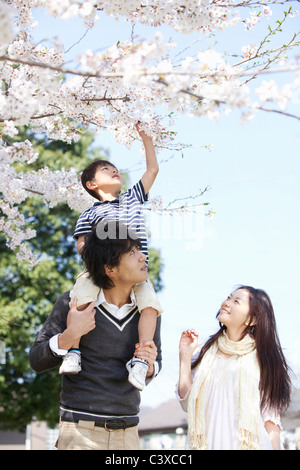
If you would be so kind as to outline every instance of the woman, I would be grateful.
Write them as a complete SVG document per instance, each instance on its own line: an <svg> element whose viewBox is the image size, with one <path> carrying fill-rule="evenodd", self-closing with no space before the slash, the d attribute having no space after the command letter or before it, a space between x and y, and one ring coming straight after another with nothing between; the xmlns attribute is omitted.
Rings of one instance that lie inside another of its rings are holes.
<svg viewBox="0 0 300 470"><path fill-rule="evenodd" d="M182 333L179 346L180 366L180 374L178 386L178 395L183 409L188 413L189 440L191 449L226 450L255 449L280 450L280 416L288 407L290 400L291 384L287 366L278 337L273 309L270 299L264 291L247 286L241 286L230 295L222 304L217 316L220 326L219 331L208 339L202 348L198 347L197 334L193 329Z"/></svg>

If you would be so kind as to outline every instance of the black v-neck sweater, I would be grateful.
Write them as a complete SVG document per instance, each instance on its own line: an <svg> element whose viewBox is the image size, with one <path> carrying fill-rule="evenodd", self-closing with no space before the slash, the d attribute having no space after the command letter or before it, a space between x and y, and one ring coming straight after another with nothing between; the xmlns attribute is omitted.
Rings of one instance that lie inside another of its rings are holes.
<svg viewBox="0 0 300 470"><path fill-rule="evenodd" d="M128 382L128 373L125 365L133 356L135 345L138 341L138 323L140 316L135 306L123 320L119 321L106 309L101 306L96 308L95 318L97 327L81 338L80 344L82 367L81 372L75 375L63 375L60 399L61 405L61 415L66 410L82 412L82 417L91 420L94 415L119 417L130 416L135 416L139 413L140 397L140 392ZM58 300L31 348L30 353L30 365L38 374L58 366L61 362L62 358L54 355L49 345L50 338L63 332L66 328L66 321L69 308L69 292L65 292ZM158 352L157 360L158 370L161 370L161 347L160 330L161 318L160 315L157 319L157 325L154 339Z"/></svg>

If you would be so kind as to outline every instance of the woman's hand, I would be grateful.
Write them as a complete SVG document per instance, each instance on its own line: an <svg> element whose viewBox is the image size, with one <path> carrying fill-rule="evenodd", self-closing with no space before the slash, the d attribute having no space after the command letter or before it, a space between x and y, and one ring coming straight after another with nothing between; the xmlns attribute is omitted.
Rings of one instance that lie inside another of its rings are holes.
<svg viewBox="0 0 300 470"><path fill-rule="evenodd" d="M198 345L198 334L194 331L196 330L187 330L182 333L180 340L179 347L179 355L181 359L186 358L190 359L192 356Z"/></svg>
<svg viewBox="0 0 300 470"><path fill-rule="evenodd" d="M193 330L187 330L182 333L180 340L179 347L180 369L179 374L178 391L179 395L182 399L186 397L191 387L193 382L192 378L191 365L191 360L192 356L198 345L198 334Z"/></svg>

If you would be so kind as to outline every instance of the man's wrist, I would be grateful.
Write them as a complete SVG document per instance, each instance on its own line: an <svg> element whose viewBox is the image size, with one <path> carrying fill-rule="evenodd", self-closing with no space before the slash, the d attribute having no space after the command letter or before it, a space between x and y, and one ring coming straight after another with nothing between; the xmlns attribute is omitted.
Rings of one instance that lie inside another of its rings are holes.
<svg viewBox="0 0 300 470"><path fill-rule="evenodd" d="M60 334L58 334L49 339L49 346L52 352L55 356L63 356L67 354L68 350L60 348L59 345L59 340Z"/></svg>
<svg viewBox="0 0 300 470"><path fill-rule="evenodd" d="M67 328L64 332L59 335L58 340L58 345L59 349L65 350L69 350L77 340L78 339L77 335L74 335L74 334L70 328Z"/></svg>

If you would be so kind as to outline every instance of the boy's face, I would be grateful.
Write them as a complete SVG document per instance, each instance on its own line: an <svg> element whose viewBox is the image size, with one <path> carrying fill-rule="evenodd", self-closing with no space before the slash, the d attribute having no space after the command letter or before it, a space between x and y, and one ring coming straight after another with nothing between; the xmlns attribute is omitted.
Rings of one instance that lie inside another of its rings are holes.
<svg viewBox="0 0 300 470"><path fill-rule="evenodd" d="M122 181L117 168L112 165L107 164L98 168L92 181L88 182L88 187L93 190L97 192L97 190L101 190L105 193L112 193L118 195L121 189L122 185Z"/></svg>
<svg viewBox="0 0 300 470"><path fill-rule="evenodd" d="M115 284L124 285L131 287L138 283L143 282L148 279L148 274L146 262L146 256L138 248L134 246L129 252L121 256L120 262L118 267L112 268L108 268L107 274L108 274Z"/></svg>

